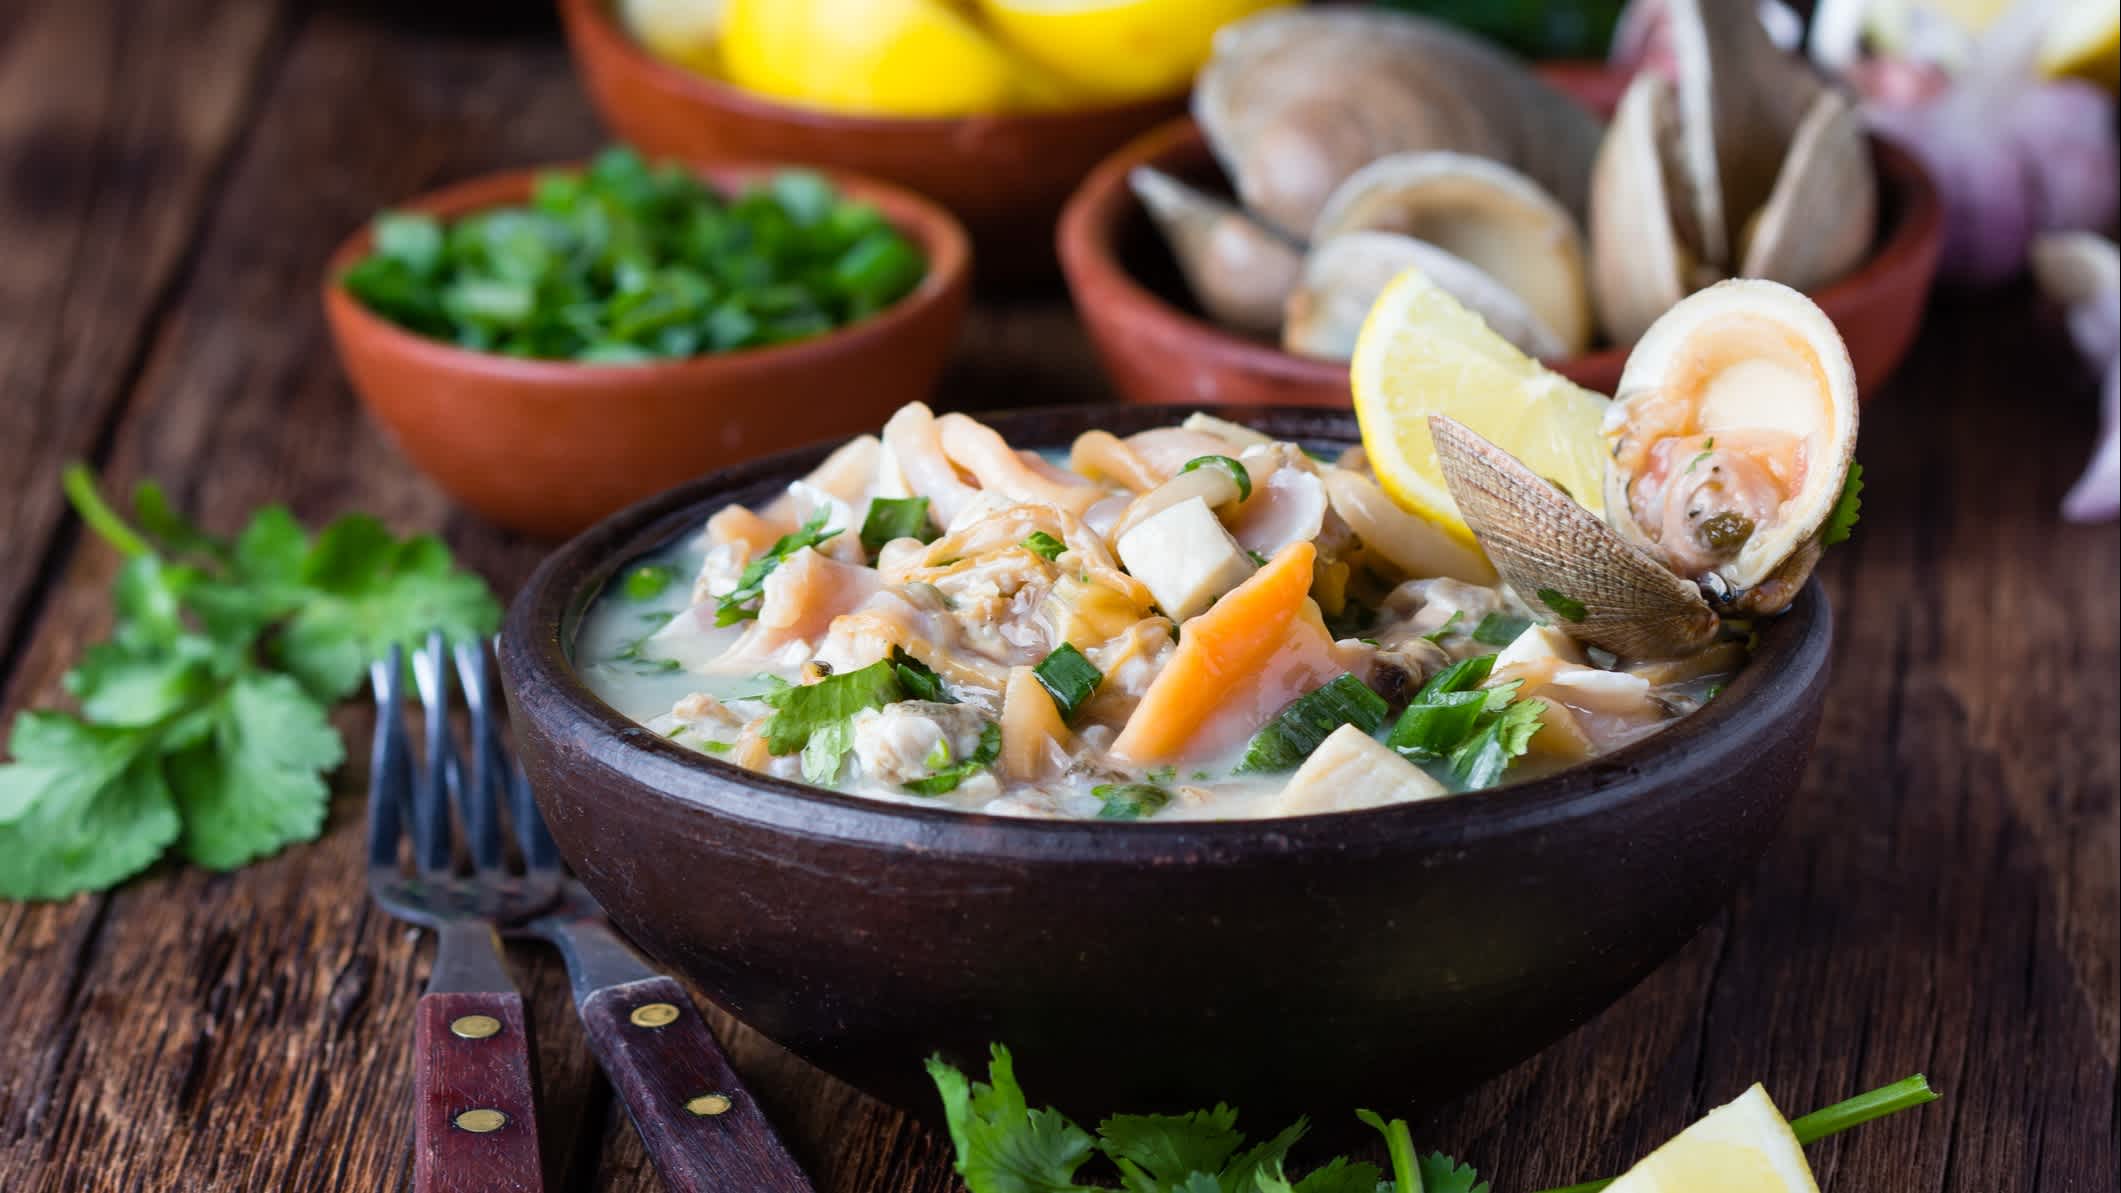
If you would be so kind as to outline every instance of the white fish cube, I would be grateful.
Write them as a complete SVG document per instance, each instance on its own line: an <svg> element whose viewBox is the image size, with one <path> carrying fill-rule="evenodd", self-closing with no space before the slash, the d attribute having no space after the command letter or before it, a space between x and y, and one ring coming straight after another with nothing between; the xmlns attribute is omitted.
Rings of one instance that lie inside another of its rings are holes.
<svg viewBox="0 0 2121 1193"><path fill-rule="evenodd" d="M1165 509L1134 526L1117 540L1116 551L1129 572L1146 586L1162 611L1178 622L1206 610L1216 599L1251 576L1256 569L1249 555L1200 497L1194 497Z"/></svg>

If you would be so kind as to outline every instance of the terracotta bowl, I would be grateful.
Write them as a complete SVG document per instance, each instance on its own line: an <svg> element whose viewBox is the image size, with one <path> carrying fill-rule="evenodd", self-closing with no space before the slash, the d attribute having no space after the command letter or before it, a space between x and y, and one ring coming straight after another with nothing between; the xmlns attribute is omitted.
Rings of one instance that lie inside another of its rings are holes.
<svg viewBox="0 0 2121 1193"><path fill-rule="evenodd" d="M819 438L871 429L898 406L928 395L954 343L969 298L970 252L964 232L946 211L902 189L848 175L830 177L843 193L875 205L927 257L928 273L914 290L877 315L806 341L644 365L594 365L514 358L463 349L400 327L368 309L337 282L371 247L366 228L345 241L327 265L322 298L340 359L367 410L414 463L452 496L499 524L533 534L562 537L629 503L711 470ZM525 170L472 180L397 206L448 218L528 199L538 171ZM719 188L737 188L770 174L773 167L724 165L699 171Z"/></svg>
<svg viewBox="0 0 2121 1193"><path fill-rule="evenodd" d="M1144 135L1099 166L1071 199L1059 227L1059 253L1074 303L1122 396L1137 402L1276 403L1347 407L1350 400L1347 365L1283 352L1277 344L1215 325L1195 305L1158 231L1127 185L1128 172L1146 164L1217 192L1229 189L1193 120L1182 117ZM1880 238L1871 259L1855 272L1813 296L1845 336L1864 395L1874 393L1906 354L1919 321L1936 264L1942 215L1933 186L1913 159L1885 142L1873 141L1882 186ZM1554 363L1558 372L1599 393L1615 392L1628 350L1607 348ZM1613 76L1576 69L1547 70L1548 77L1592 107L1604 110L1618 94Z"/></svg>
<svg viewBox="0 0 2121 1193"><path fill-rule="evenodd" d="M1450 1097L1544 1047L1625 993L1717 913L1768 843L1807 764L1824 699L1832 618L1816 581L1787 615L1765 626L1754 663L1699 714L1587 766L1515 787L1390 808L1266 821L1114 824L1006 819L873 801L765 777L672 744L610 709L578 679L569 655L586 607L630 559L688 533L726 502L761 503L824 457L824 445L697 480L606 520L547 559L512 605L500 654L520 747L540 805L567 860L625 932L740 1018L825 1069L919 1114L936 1109L920 1061L935 1050L962 1064L983 1060L990 1040L1011 1045L1030 1090L1079 1114L1233 1101L1257 1124L1288 1110L1337 1116L1358 1105L1397 1109ZM1123 433L1176 422L1178 408L1115 406L1023 412L990 420L1013 445L1063 445L1093 426ZM1219 410L1270 433L1324 448L1354 441L1358 429L1347 413L1288 407Z"/></svg>
<svg viewBox="0 0 2121 1193"><path fill-rule="evenodd" d="M602 119L615 135L648 153L706 161L736 159L812 162L893 181L943 203L965 222L979 248L981 279L1007 282L1050 278L1055 269L1050 231L1069 194L1097 162L1140 133L1185 110L1185 96L1049 113L999 114L959 118L909 119L849 115L791 105L709 79L662 61L641 47L612 17L608 0L561 0L560 7L577 71Z"/></svg>

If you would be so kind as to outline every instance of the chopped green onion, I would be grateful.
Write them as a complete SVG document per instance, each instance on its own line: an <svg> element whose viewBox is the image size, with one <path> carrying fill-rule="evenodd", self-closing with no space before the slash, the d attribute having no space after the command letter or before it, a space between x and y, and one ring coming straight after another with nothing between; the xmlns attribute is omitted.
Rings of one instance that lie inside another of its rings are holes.
<svg viewBox="0 0 2121 1193"><path fill-rule="evenodd" d="M1091 698L1104 675L1072 644L1062 643L1033 669L1034 676L1051 696L1064 721L1071 720L1079 708Z"/></svg>
<svg viewBox="0 0 2121 1193"><path fill-rule="evenodd" d="M1485 616L1471 633L1473 640L1487 645L1508 646L1535 624L1531 619L1515 615L1502 613L1492 613Z"/></svg>
<svg viewBox="0 0 2121 1193"><path fill-rule="evenodd" d="M1207 455L1188 460L1180 470L1180 475L1205 466L1214 466L1225 470L1238 485L1240 501L1248 500L1252 492L1252 483L1248 471L1242 463L1230 457L1219 455Z"/></svg>
<svg viewBox="0 0 2121 1193"><path fill-rule="evenodd" d="M1290 702L1251 739L1239 768L1239 773L1290 770L1300 764L1334 731L1346 724L1353 724L1367 734L1376 731L1390 710L1385 700L1352 674L1344 674Z"/></svg>
<svg viewBox="0 0 2121 1193"><path fill-rule="evenodd" d="M980 739L973 753L961 762L950 765L947 761L948 750L946 741L939 743L945 762L939 766L931 761L935 773L924 778L910 781L902 785L911 793L926 796L938 796L953 791L966 779L992 763L1000 754L1001 739L999 726L989 721L982 727Z"/></svg>
<svg viewBox="0 0 2121 1193"><path fill-rule="evenodd" d="M1055 560L1067 549L1065 543L1044 531L1035 531L1024 540L1022 545L1034 553L1049 561Z"/></svg>
<svg viewBox="0 0 2121 1193"><path fill-rule="evenodd" d="M1096 818L1107 820L1135 820L1150 817L1170 803L1173 797L1169 791L1157 785L1145 783L1103 784L1092 788L1091 794L1101 800L1103 805Z"/></svg>
<svg viewBox="0 0 2121 1193"><path fill-rule="evenodd" d="M878 497L870 502L859 536L864 547L873 555L887 542L901 538L913 538L925 543L936 537L929 522L929 499L925 497L896 498Z"/></svg>
<svg viewBox="0 0 2121 1193"><path fill-rule="evenodd" d="M1428 702L1444 694L1477 688L1488 679L1497 656L1492 653L1464 659L1432 676L1417 693L1414 703Z"/></svg>

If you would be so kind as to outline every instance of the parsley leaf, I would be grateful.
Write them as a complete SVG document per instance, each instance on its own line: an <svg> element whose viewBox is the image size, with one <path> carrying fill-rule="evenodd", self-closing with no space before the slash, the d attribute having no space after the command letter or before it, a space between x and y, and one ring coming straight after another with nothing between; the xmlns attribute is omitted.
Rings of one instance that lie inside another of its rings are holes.
<svg viewBox="0 0 2121 1193"><path fill-rule="evenodd" d="M1862 465L1853 463L1841 493L1822 533L1822 546L1830 546L1847 541L1860 517L1861 503L1860 495L1864 486Z"/></svg>
<svg viewBox="0 0 2121 1193"><path fill-rule="evenodd" d="M1098 1125L1099 1148L1121 1166L1123 1176L1143 1175L1157 1187L1169 1186L1195 1173L1217 1173L1244 1142L1244 1135L1235 1129L1237 1111L1224 1103L1211 1109L1182 1115L1113 1115ZM1130 1188L1138 1182L1129 1179Z"/></svg>
<svg viewBox="0 0 2121 1193"><path fill-rule="evenodd" d="M904 698L903 690L890 661L883 660L856 670L834 674L812 684L786 686L763 694L758 698L778 711L764 728L769 753L780 757L805 749L814 733L846 720L861 711L894 703ZM806 779L810 765L806 759Z"/></svg>
<svg viewBox="0 0 2121 1193"><path fill-rule="evenodd" d="M439 628L450 641L475 641L491 634L499 622L499 608L483 580L456 568L445 545L428 534L397 541L379 521L366 515L350 515L326 527L302 563L300 602L277 639L277 660L319 700L333 701L350 695L366 677L369 662L397 642L410 651L420 646L431 631Z"/></svg>
<svg viewBox="0 0 2121 1193"><path fill-rule="evenodd" d="M322 828L329 792L323 776L344 761L344 744L329 723L326 707L309 698L297 681L286 675L251 673L239 676L213 705L208 732L199 742L168 758L168 778L185 820L179 845L193 862L211 869L230 869L269 854L294 841L313 839Z"/></svg>
<svg viewBox="0 0 2121 1193"><path fill-rule="evenodd" d="M1478 1173L1469 1165L1462 1164L1439 1152L1432 1152L1420 1157L1418 1163L1421 1176L1423 1193L1490 1193L1489 1183L1478 1180Z"/></svg>
<svg viewBox="0 0 2121 1193"><path fill-rule="evenodd" d="M939 1090L956 1156L956 1170L972 1193L1075 1193L1087 1187L1075 1184L1074 1175L1094 1153L1093 1137L1053 1109L1031 1110L1014 1076L1012 1059L1006 1047L993 1045L987 1083L973 1081L938 1057L929 1058L926 1068Z"/></svg>
<svg viewBox="0 0 2121 1193"><path fill-rule="evenodd" d="M1511 702L1450 754L1450 772L1464 790L1476 790L1494 785L1514 760L1526 752L1531 738L1537 733L1547 706L1540 700L1521 700Z"/></svg>
<svg viewBox="0 0 2121 1193"><path fill-rule="evenodd" d="M947 743L940 743L946 756L930 776L905 783L906 791L925 796L937 796L954 791L963 781L989 765L1000 755L1001 735L999 725L989 721L982 728L979 740L973 753L959 762L949 763L947 759Z"/></svg>
<svg viewBox="0 0 2121 1193"><path fill-rule="evenodd" d="M1147 783L1101 784L1092 788L1091 794L1103 802L1097 818L1108 820L1135 820L1152 816L1170 802L1173 797L1169 791L1158 785Z"/></svg>
<svg viewBox="0 0 2121 1193"><path fill-rule="evenodd" d="M740 574L736 586L718 601L716 626L727 626L743 620L755 619L758 615L758 602L762 599L764 581L785 559L803 549L817 546L840 533L838 529L826 530L825 525L830 510L821 509L795 532L781 537L760 557L749 562Z"/></svg>

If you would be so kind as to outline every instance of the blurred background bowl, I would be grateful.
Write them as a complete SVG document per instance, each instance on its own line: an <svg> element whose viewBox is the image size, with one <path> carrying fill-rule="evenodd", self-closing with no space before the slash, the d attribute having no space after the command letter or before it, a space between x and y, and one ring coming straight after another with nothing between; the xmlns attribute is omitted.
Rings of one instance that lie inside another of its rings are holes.
<svg viewBox="0 0 2121 1193"><path fill-rule="evenodd" d="M1050 230L1068 196L1096 164L1130 139L1185 110L1185 95L1053 112L1000 113L950 118L902 118L844 114L779 102L670 64L648 52L615 20L607 0L561 0L560 7L577 74L612 135L651 155L697 160L769 160L811 163L889 180L937 200L961 218L977 244L982 282L1018 283L1050 278L1055 266Z"/></svg>
<svg viewBox="0 0 2121 1193"><path fill-rule="evenodd" d="M403 328L369 309L339 283L344 272L371 249L366 227L340 246L327 267L322 299L340 360L365 408L416 466L457 500L506 527L552 538L574 533L623 506L717 468L824 437L870 431L901 404L927 397L957 337L969 296L970 250L964 231L946 210L900 188L846 173L826 173L841 194L873 205L924 254L928 271L913 290L877 314L816 337L787 344L630 366L523 359L465 349ZM476 178L395 206L446 220L529 199L540 168ZM697 168L700 176L724 191L763 181L781 166L724 164Z"/></svg>
<svg viewBox="0 0 2121 1193"><path fill-rule="evenodd" d="M1223 327L1205 316L1191 296L1163 239L1127 183L1134 167L1149 165L1216 194L1229 194L1229 186L1193 119L1170 120L1127 145L1093 171L1067 205L1058 228L1058 250L1074 304L1121 396L1144 403L1291 404L1346 408L1351 403L1347 363L1290 354L1275 343ZM1912 342L1936 268L1942 213L1934 186L1909 155L1874 137L1872 144L1880 179L1880 228L1872 255L1856 271L1812 295L1834 322L1846 341L1866 397L1889 377ZM1540 67L1542 76L1601 115L1609 114L1627 80L1597 67L1565 63ZM1549 364L1557 371L1599 394L1613 394L1628 354L1627 347L1609 347Z"/></svg>

